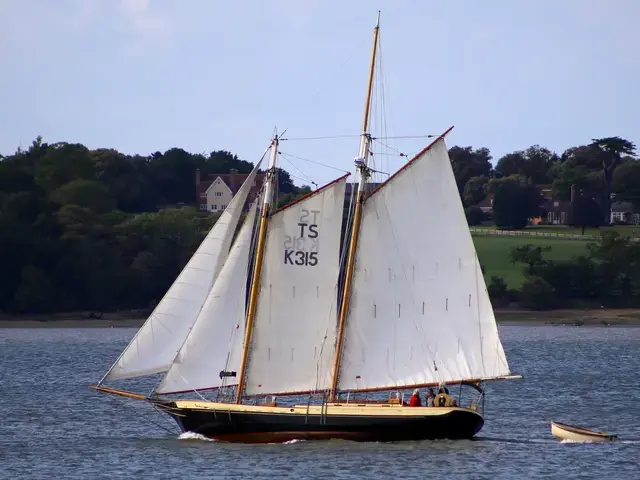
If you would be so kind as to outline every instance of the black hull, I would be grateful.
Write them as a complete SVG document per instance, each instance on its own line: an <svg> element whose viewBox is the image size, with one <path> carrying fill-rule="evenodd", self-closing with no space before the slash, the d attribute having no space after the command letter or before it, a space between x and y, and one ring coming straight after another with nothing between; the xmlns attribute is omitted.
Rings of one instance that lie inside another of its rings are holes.
<svg viewBox="0 0 640 480"><path fill-rule="evenodd" d="M207 410L179 408L173 403L166 402L162 408L173 417L183 431L197 433L213 439L232 442L259 443L286 442L295 439L343 439L359 441L399 441L433 439L470 439L483 427L484 421L482 416L474 411L463 408L448 409L447 413L435 415L429 412L438 408L427 408L413 409L417 415L395 415L391 414L377 415L358 414L324 415L293 415L285 413L224 411L223 409ZM418 410L424 411L424 415L418 414Z"/></svg>

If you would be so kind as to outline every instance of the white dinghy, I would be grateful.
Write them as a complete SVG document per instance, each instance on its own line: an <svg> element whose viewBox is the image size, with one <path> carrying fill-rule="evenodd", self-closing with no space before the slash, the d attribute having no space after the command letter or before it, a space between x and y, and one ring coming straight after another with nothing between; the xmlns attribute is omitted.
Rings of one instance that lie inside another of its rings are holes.
<svg viewBox="0 0 640 480"><path fill-rule="evenodd" d="M557 422L551 421L551 432L553 437L563 440L566 440L578 442L606 442L615 440L618 436L616 434L604 433L590 430Z"/></svg>

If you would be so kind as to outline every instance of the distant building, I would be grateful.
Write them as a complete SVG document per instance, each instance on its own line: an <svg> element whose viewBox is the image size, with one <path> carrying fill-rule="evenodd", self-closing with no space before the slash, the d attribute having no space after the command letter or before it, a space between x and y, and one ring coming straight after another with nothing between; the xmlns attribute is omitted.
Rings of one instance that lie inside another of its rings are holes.
<svg viewBox="0 0 640 480"><path fill-rule="evenodd" d="M640 213L636 213L633 205L629 202L616 202L614 201L611 206L611 223L618 222L625 222L629 224L636 225L640 225Z"/></svg>
<svg viewBox="0 0 640 480"><path fill-rule="evenodd" d="M235 169L231 169L229 173L211 174L203 179L199 169L197 169L195 179L197 203L200 210L206 210L214 213L222 211L227 207L233 197L237 192L249 175L240 173ZM265 173L257 173L249 192L248 199L243 209L247 209L251 201L256 197L260 190L265 177Z"/></svg>

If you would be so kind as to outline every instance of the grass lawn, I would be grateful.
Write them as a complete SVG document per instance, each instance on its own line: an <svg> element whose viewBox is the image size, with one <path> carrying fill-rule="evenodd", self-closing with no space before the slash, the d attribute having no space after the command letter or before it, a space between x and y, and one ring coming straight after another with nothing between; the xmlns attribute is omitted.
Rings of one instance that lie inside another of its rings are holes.
<svg viewBox="0 0 640 480"><path fill-rule="evenodd" d="M552 247L551 251L546 253L545 257L552 260L559 260L568 259L586 252L586 246L589 241L556 239L557 238L520 237L473 235L473 238L480 262L485 267L485 278L488 285L492 276L502 276L511 288L519 288L524 280L523 270L526 265L520 264L511 264L510 259L510 250L512 246L529 244Z"/></svg>

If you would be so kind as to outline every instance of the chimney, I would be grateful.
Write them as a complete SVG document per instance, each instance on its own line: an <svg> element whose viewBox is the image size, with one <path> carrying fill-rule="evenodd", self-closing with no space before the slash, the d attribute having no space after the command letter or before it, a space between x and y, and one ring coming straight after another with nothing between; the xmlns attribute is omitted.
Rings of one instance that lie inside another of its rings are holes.
<svg viewBox="0 0 640 480"><path fill-rule="evenodd" d="M200 197L200 192L201 174L200 169L196 169L195 174L195 183L196 203L197 205L202 203Z"/></svg>
<svg viewBox="0 0 640 480"><path fill-rule="evenodd" d="M570 202L573 203L575 199L575 184L571 184L570 189Z"/></svg>
<svg viewBox="0 0 640 480"><path fill-rule="evenodd" d="M234 196L237 191L239 187L237 185L237 178L238 170L236 169L230 169L230 187Z"/></svg>

